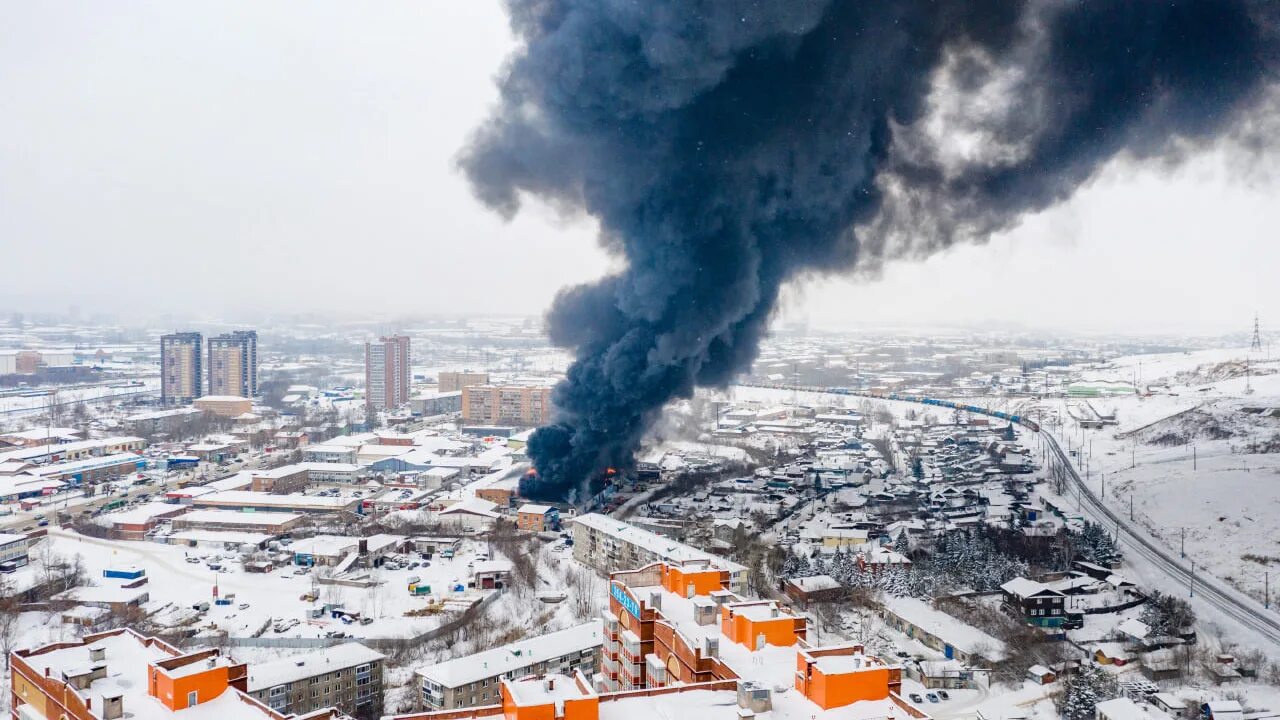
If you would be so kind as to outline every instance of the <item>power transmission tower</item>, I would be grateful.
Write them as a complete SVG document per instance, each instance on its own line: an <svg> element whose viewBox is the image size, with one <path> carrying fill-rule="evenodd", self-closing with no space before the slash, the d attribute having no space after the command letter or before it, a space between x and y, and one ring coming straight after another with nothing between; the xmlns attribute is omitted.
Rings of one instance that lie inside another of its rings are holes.
<svg viewBox="0 0 1280 720"><path fill-rule="evenodd" d="M1255 312L1255 318L1250 349L1259 352L1262 350L1262 344L1260 336L1260 329L1258 315Z"/></svg>

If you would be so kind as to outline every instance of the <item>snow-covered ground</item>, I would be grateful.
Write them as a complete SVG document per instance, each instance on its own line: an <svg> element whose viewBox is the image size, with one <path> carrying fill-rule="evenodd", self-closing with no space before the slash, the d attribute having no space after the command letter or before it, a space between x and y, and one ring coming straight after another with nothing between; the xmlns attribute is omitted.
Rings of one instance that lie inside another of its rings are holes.
<svg viewBox="0 0 1280 720"><path fill-rule="evenodd" d="M70 405L81 400L93 400L118 396L124 397L159 391L159 377L136 379L143 383L143 387L110 387L123 381L119 381L93 386L75 386L60 390L56 397L57 403L63 407L64 412L70 409ZM6 424L17 423L20 416L42 413L55 397L51 395L24 397L20 394L11 394L0 397L0 416ZM43 390L52 388L40 387L31 390Z"/></svg>
<svg viewBox="0 0 1280 720"><path fill-rule="evenodd" d="M1105 500L1119 511L1129 514L1172 549L1186 552L1188 559L1262 601L1269 573L1280 577L1280 436L1280 418L1252 411L1258 408L1280 408L1280 364L1239 349L1121 358L1093 374L1099 379L1121 379L1141 370L1141 385L1153 387L1151 396L1112 397L1090 401L1100 413L1115 414L1117 425L1083 430L1069 412L1058 434L1081 450L1079 461L1098 493L1106 486ZM1249 358L1249 376L1244 376L1245 358Z"/></svg>
<svg viewBox="0 0 1280 720"><path fill-rule="evenodd" d="M232 605L213 606L191 626L213 632L224 631L234 637L251 637L265 625L281 620L298 620L298 624L281 634L268 627L264 637L319 637L334 629L358 637L401 637L417 635L438 625L448 614L407 617L406 613L424 608L433 600L477 597L478 590L465 590L477 552L486 549L483 543L467 541L454 559L435 558L430 566L398 570L375 569L367 571L377 586L364 588L313 583L312 573L324 573L324 567L310 572L293 565L268 573L245 573L236 561L224 560L220 573L210 570L204 562L188 562L188 559L223 554L206 548L187 548L141 541L122 541L90 538L55 528L50 534L53 552L66 557L82 556L90 582L101 587L119 584L102 576L104 568L134 565L144 569L149 582L144 586L153 598L146 607L159 622L184 623L195 603L212 602L215 583L221 595L236 594ZM306 610L328 603L340 604L347 611L374 618L373 624L346 624L330 618L308 619ZM410 576L432 587L430 596L410 596L407 589ZM27 567L11 576L17 584L26 581L22 573L35 573L35 567ZM315 603L301 598L314 589L320 597Z"/></svg>

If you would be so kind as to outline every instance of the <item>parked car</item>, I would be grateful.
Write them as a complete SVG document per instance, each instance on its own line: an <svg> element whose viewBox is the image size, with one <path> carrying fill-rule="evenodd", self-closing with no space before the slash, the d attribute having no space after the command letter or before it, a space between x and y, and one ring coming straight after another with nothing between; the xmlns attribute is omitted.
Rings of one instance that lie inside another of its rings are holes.
<svg viewBox="0 0 1280 720"><path fill-rule="evenodd" d="M912 702L917 703L921 703L924 701L922 696L917 693L909 693L909 698Z"/></svg>
<svg viewBox="0 0 1280 720"><path fill-rule="evenodd" d="M937 690L936 693L941 699L945 701L950 699L949 694L944 690Z"/></svg>
<svg viewBox="0 0 1280 720"><path fill-rule="evenodd" d="M930 703L938 703L939 699L938 695L932 692L926 694L926 697Z"/></svg>

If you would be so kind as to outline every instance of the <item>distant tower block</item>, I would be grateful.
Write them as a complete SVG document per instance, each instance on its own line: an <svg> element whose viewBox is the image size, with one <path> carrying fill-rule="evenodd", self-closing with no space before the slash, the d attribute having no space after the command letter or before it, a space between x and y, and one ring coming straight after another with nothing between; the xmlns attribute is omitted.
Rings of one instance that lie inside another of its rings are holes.
<svg viewBox="0 0 1280 720"><path fill-rule="evenodd" d="M1260 352L1262 349L1262 344L1260 336L1260 329L1258 316L1255 313L1255 318L1251 342L1251 351L1256 351Z"/></svg>

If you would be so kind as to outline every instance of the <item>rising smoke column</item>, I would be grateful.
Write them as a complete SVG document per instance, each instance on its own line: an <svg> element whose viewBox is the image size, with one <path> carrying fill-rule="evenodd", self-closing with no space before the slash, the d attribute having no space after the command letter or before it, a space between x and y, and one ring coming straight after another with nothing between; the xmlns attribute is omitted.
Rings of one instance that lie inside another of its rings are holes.
<svg viewBox="0 0 1280 720"><path fill-rule="evenodd" d="M621 273L561 292L547 318L552 342L576 351L576 360L553 394L558 419L535 433L528 446L539 476L522 491L533 497L563 499L591 491L605 467L628 467L644 433L668 400L690 396L696 386L723 386L754 361L783 282L810 274L874 267L887 257L921 256L961 240L979 240L1067 197L1115 155L1161 156L1220 134L1240 112L1255 107L1272 83L1277 65L1276 21L1270 4L1233 0L1095 2L1062 0L507 0L513 29L521 44L500 79L501 103L460 159L480 200L509 217L525 193L599 219L602 244L627 260Z"/></svg>

